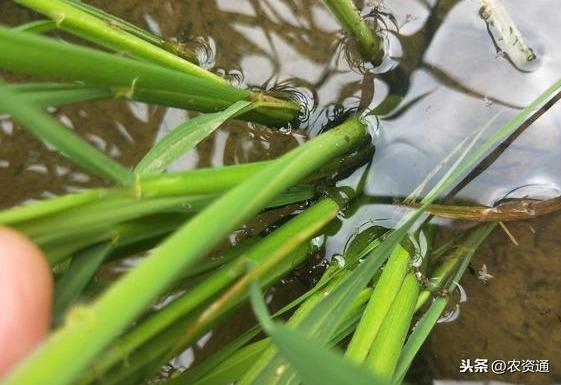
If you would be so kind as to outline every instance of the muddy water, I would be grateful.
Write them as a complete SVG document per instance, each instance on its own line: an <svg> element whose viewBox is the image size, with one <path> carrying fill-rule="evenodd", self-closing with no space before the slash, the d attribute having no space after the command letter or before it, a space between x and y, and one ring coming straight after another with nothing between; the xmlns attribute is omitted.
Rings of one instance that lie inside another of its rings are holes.
<svg viewBox="0 0 561 385"><path fill-rule="evenodd" d="M408 196L430 171L466 137L496 118L493 128L507 120L561 74L561 27L556 0L505 0L505 5L538 58L527 72L519 71L496 47L479 12L479 1L452 1L390 0L365 4L365 12L379 4L385 26L387 56L379 69L361 65L332 18L318 0L134 0L96 1L92 3L163 36L205 47L205 66L228 77L242 86L295 89L309 108L299 129L270 130L259 125L231 122L176 163L172 169L215 166L273 158L323 130L328 124L355 109L376 109L381 113L379 121L372 121L371 130L377 148L366 191L373 203L365 204L353 215L345 219L339 232L327 240L327 256L340 252L347 239L366 223L393 225L401 213L383 203L387 198ZM468 296L453 321L440 324L433 333L413 371L421 382L440 378L475 379L487 378L504 381L547 384L561 381L561 243L558 236L561 220L557 215L508 226L519 247L499 229L476 255L463 286ZM497 160L481 167L476 175L455 192L457 200L487 204L514 197L548 198L559 194L561 182L560 143L561 105L554 107L508 146ZM53 111L60 119L107 153L127 165L135 164L156 139L192 115L185 111L123 102L96 102L66 107ZM28 199L66 192L101 183L47 150L7 120L2 120L0 134L0 206L7 207ZM467 376L457 373L461 358L516 359L550 359L552 375ZM15 24L29 19L30 14L5 1L0 3L0 23ZM484 264L493 278L484 283L477 277ZM212 337L207 346L220 345L220 338ZM467 227L463 224L454 224L455 232ZM391 108L391 100L400 102Z"/></svg>

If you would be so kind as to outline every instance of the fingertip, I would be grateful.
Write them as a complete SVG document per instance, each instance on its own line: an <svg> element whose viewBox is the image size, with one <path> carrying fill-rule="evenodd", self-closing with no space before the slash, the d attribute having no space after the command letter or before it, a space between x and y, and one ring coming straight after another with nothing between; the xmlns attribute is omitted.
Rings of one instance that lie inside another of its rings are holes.
<svg viewBox="0 0 561 385"><path fill-rule="evenodd" d="M53 281L49 266L41 251L25 236L11 229L0 227L0 347L0 377L6 374L11 367L31 352L38 343L47 335L49 327L53 286Z"/></svg>

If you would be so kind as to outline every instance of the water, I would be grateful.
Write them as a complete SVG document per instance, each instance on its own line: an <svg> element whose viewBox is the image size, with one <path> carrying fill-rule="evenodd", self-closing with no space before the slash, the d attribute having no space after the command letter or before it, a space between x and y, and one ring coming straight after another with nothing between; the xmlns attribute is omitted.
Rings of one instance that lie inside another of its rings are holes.
<svg viewBox="0 0 561 385"><path fill-rule="evenodd" d="M390 197L407 197L425 178L465 137L476 132L500 112L494 127L504 122L559 77L561 65L560 32L556 0L504 0L507 10L538 58L520 71L505 54L496 50L503 44L479 13L480 1L389 0L365 4L365 13L378 5L382 11L388 54L379 68L361 65L338 26L319 0L138 0L96 1L95 5L168 38L174 38L197 48L206 66L242 86L289 90L307 107L300 126L275 130L249 123L231 122L173 165L172 170L249 162L274 158L312 137L354 109L374 109L382 114L379 120L370 122L376 149L365 192L372 198L352 215L341 218L341 228L327 240L326 257L338 255L350 236L370 223L392 225L402 212L382 203ZM546 384L561 380L561 342L561 255L558 238L561 216L553 215L537 220L507 225L520 246L516 246L499 229L475 256L471 271L462 282L468 297L453 322L438 324L414 370L420 378L467 378L457 373L461 358L518 359L550 359L556 372L550 376L512 376L488 377L504 381ZM561 179L560 145L561 105L557 105L515 139L494 163L480 167L480 173L456 192L455 200L490 205L507 197L550 198L559 194ZM158 138L194 114L184 111L121 101L86 103L60 108L54 112L66 124L127 166L134 165ZM102 182L78 170L4 119L0 123L0 206L7 207L26 200L98 185ZM183 358L187 361L202 358L232 333L233 325L240 330L251 321L241 315L224 331L219 330ZM19 24L30 16L9 2L0 2L0 23ZM301 278L290 277L277 301L302 289ZM494 277L486 283L476 278L484 263ZM453 232L462 231L467 225L441 221Z"/></svg>

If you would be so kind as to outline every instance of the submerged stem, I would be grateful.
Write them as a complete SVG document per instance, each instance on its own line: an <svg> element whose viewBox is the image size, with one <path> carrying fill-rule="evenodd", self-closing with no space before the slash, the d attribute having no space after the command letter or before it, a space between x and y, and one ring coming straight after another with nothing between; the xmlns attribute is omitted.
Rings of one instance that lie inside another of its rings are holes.
<svg viewBox="0 0 561 385"><path fill-rule="evenodd" d="M366 22L361 18L360 13L351 0L324 0L326 5L334 15L342 26L356 41L364 58L375 63L379 61L381 54L381 45L380 38L374 33L370 29Z"/></svg>

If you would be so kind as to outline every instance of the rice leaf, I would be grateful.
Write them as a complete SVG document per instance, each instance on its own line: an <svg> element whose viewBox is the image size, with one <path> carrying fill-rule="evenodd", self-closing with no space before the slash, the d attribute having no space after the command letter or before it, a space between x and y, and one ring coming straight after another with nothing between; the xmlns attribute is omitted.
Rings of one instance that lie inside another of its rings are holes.
<svg viewBox="0 0 561 385"><path fill-rule="evenodd" d="M101 264L108 255L112 249L112 241L94 246L83 251L74 257L69 268L65 271L60 279L56 282L53 309L53 319L58 321L68 307L77 299L88 284Z"/></svg>
<svg viewBox="0 0 561 385"><path fill-rule="evenodd" d="M222 385L230 383L240 377L265 350L269 344L269 340L262 340L243 348L236 354L230 358L223 361L220 366L199 380L194 382L188 381L188 378L181 378L180 381L170 381L165 385Z"/></svg>
<svg viewBox="0 0 561 385"><path fill-rule="evenodd" d="M88 13L71 3L60 0L14 0L19 4L42 14L52 19L57 27L82 38L91 41L104 47L149 61L156 64L170 68L217 83L225 83L226 81L218 76L201 68L194 64L142 39Z"/></svg>
<svg viewBox="0 0 561 385"><path fill-rule="evenodd" d="M115 27L117 27L142 39L154 45L159 46L164 42L163 38L124 20L101 9L97 8L92 5L79 0L62 0L78 9L98 18Z"/></svg>
<svg viewBox="0 0 561 385"><path fill-rule="evenodd" d="M27 23L14 27L13 26L13 30L21 32L38 33L43 33L48 32L56 28L56 23L51 20L36 20L31 22Z"/></svg>
<svg viewBox="0 0 561 385"><path fill-rule="evenodd" d="M178 376L166 381L164 385L221 385L236 381L249 369L252 364L266 355L271 348L271 342L269 338L252 343L242 348L256 336L262 330L258 324L208 359ZM329 342L329 346L334 346L351 333L354 328L365 305L371 295L371 289L365 289L354 301L352 308L334 339ZM315 295L319 289L316 284L313 290L314 298L310 297L307 292L273 315L276 319L296 307L296 312L291 316L287 324L295 326L299 323L309 308L322 294ZM305 302L304 306L298 306Z"/></svg>
<svg viewBox="0 0 561 385"><path fill-rule="evenodd" d="M159 141L143 158L135 168L135 172L140 176L149 175L156 175L162 173L174 161L188 151L192 149L205 138L213 132L227 120L251 108L252 102L246 101L238 101L223 111L219 112L201 115L186 122L177 127Z"/></svg>
<svg viewBox="0 0 561 385"><path fill-rule="evenodd" d="M68 104L86 101L105 99L114 99L113 91L107 89L77 84L56 84L44 83L46 84L37 83L23 84L12 84L8 85L9 89L16 92L34 104L41 108L56 107Z"/></svg>
<svg viewBox="0 0 561 385"><path fill-rule="evenodd" d="M430 333L448 304L448 300L443 297L438 297L433 302L430 307L419 320L415 326L413 331L407 340L399 359L392 383L397 384L401 384L409 368L418 352L428 337Z"/></svg>
<svg viewBox="0 0 561 385"><path fill-rule="evenodd" d="M49 76L70 81L81 81L87 84L111 88L115 96L119 97L172 106L204 112L213 112L220 111L241 100L256 100L259 105L255 110L243 115L243 119L252 119L259 122L274 124L284 124L295 119L300 109L294 102L277 99L273 97L236 88L225 82L216 82L150 63L143 62L72 44L65 43L34 34L15 31L0 26L0 64L0 68L18 73Z"/></svg>
<svg viewBox="0 0 561 385"><path fill-rule="evenodd" d="M10 90L4 84L0 84L0 110L10 114L14 120L20 123L32 134L39 139L45 142L83 168L105 179L126 185L133 181L132 174L118 163L86 142L77 135L73 133L56 120L31 103L24 97ZM0 37L0 46L2 40ZM0 55L3 57L8 55Z"/></svg>
<svg viewBox="0 0 561 385"><path fill-rule="evenodd" d="M264 300L257 285L251 285L251 300L254 311L264 329L282 354L296 371L301 381L306 385L339 385L351 382L355 385L369 385L382 384L379 380L361 367L344 358L342 354L338 353L334 350L326 347L322 341L312 339L305 333L298 329L292 329L273 321L268 313ZM288 368L282 366L277 368L277 375L281 374Z"/></svg>
<svg viewBox="0 0 561 385"><path fill-rule="evenodd" d="M261 332L260 328L254 327L243 334L198 365L190 369L176 377L165 382L165 385L223 385L234 381L242 375L264 351L269 345L270 341L266 339L255 342L245 346Z"/></svg>
<svg viewBox="0 0 561 385"><path fill-rule="evenodd" d="M218 318L209 320L205 315L205 310L212 307L216 302L211 303L206 307L199 308L190 315L173 324L134 352L126 352L118 349L119 358L123 361L121 365L116 365L104 378L104 385L121 385L126 379L127 381L132 377L137 379L132 382L137 383L148 378L159 370L165 363L169 362L169 353L177 344L178 338L185 334L186 329L193 330L193 326L197 329L196 334L192 334L192 340L188 341L188 345L193 344L206 333L213 329L219 323L229 316L244 303L248 296L246 291L242 291L239 296L231 299L222 310ZM301 263L316 250L311 243L306 243L288 255L271 271L267 271L259 283L265 289L270 286ZM88 383L99 376L104 371L98 371L99 366L94 366L90 372L90 376L82 376L80 384ZM207 319L205 323L200 323L200 319ZM139 368L143 369L143 373L138 373Z"/></svg>
<svg viewBox="0 0 561 385"><path fill-rule="evenodd" d="M30 203L0 212L0 224L5 225L10 225L46 216L84 204L98 199L103 196L104 191L100 189L92 189L81 192L65 195L64 196Z"/></svg>

